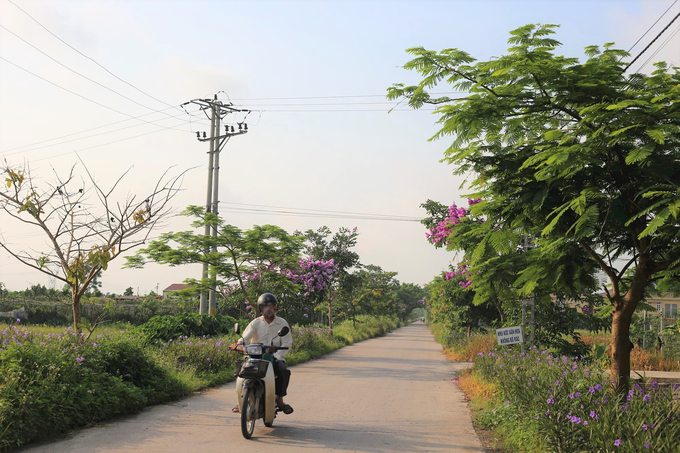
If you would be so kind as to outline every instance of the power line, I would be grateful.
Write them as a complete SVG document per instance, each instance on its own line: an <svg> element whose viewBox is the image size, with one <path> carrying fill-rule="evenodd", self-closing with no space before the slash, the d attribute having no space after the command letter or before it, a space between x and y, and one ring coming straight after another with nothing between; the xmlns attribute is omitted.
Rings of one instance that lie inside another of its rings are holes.
<svg viewBox="0 0 680 453"><path fill-rule="evenodd" d="M659 47L638 69L637 72L640 72L658 53L677 35L680 30L680 24L675 30Z"/></svg>
<svg viewBox="0 0 680 453"><path fill-rule="evenodd" d="M1 56L0 55L0 59L14 66L19 69L32 75L48 83L72 94L90 102L122 115L127 116L134 119L140 119L132 115L128 114L98 102L80 94L66 88L40 76L22 67L17 64L12 62ZM153 122L145 121L147 120L139 120L149 124L153 124L159 127L167 129L172 129L161 125L158 125ZM177 129L173 129L183 132L188 132L181 130Z"/></svg>
<svg viewBox="0 0 680 453"><path fill-rule="evenodd" d="M651 30L665 15L677 2L679 0L675 0L663 14L652 24L649 28L628 50L629 53Z"/></svg>
<svg viewBox="0 0 680 453"><path fill-rule="evenodd" d="M434 111L437 109L408 109L403 109L267 109L261 110L253 109L252 112L288 112L286 113L295 112L364 112L381 112L385 113L396 112L409 112Z"/></svg>
<svg viewBox="0 0 680 453"><path fill-rule="evenodd" d="M250 206L271 208L280 209L289 209L309 212L330 213L338 214L359 215L363 215L378 216L394 218L395 217L399 217L403 218L407 220L415 220L420 221L420 218L412 216L389 215L377 214L368 214L364 213L330 210L302 208L279 206L256 204L245 203L231 202L220 202L220 204L225 204L243 206Z"/></svg>
<svg viewBox="0 0 680 453"><path fill-rule="evenodd" d="M144 124L137 124L128 126L108 131L90 135L60 142L36 147L10 153L3 152L4 156L9 156L17 154L21 154L46 148L53 147L76 141L82 140L99 136L121 131L124 130L137 127L144 126ZM184 115L184 112L179 114L162 119L164 120L177 118ZM74 135L73 133L68 135ZM179 130L177 129L171 129L174 130ZM52 140L46 140L49 141L54 141Z"/></svg>
<svg viewBox="0 0 680 453"><path fill-rule="evenodd" d="M384 98L387 96L384 94L376 95L341 95L319 96L311 96L289 97L278 97L256 98L235 98L231 100L236 101L250 101L273 100L295 100L318 99L325 99L348 98L357 98L380 97ZM431 93L429 94L438 95L458 94L465 93L469 93L466 91L460 91L458 92L453 92Z"/></svg>
<svg viewBox="0 0 680 453"><path fill-rule="evenodd" d="M680 18L680 13L678 13L659 33L628 65L624 68L624 72L643 54L647 51L662 34L672 25L674 21L678 19L679 16Z"/></svg>
<svg viewBox="0 0 680 453"><path fill-rule="evenodd" d="M114 125L130 121L133 119L135 119L154 114L154 112L150 112L135 118L130 118L118 121L104 125L91 128L85 130L56 137L49 139L39 141L17 147L0 150L0 153L3 153L44 143L72 136L77 135L95 130ZM135 127L139 125L135 125Z"/></svg>
<svg viewBox="0 0 680 453"><path fill-rule="evenodd" d="M224 202L220 202L220 204L235 204L243 206L257 206L253 208L245 207L225 207L228 212L238 213L261 214L270 214L290 216L330 218L356 220L372 220L389 221L412 222L420 222L421 218L404 216L350 212L297 208L281 207L265 205L247 204ZM260 209L262 208L275 208L273 209Z"/></svg>
<svg viewBox="0 0 680 453"><path fill-rule="evenodd" d="M276 107L285 106L336 106L359 105L398 105L400 101L384 101L382 102L353 102L331 103L288 103L266 104L249 104L249 106L255 107L272 106Z"/></svg>
<svg viewBox="0 0 680 453"><path fill-rule="evenodd" d="M59 154L37 159L33 159L32 162L37 162L62 156L74 153L76 153L108 145L125 141L144 136L149 135L163 131L165 129L157 129L157 130L133 136L122 138L118 140L111 141L97 145L92 146L79 149ZM177 129L171 129L174 130L179 130Z"/></svg>
<svg viewBox="0 0 680 453"><path fill-rule="evenodd" d="M98 82L90 78L71 68L48 54L10 30L1 24L0 27L37 51L66 69L87 80L129 101L155 113L162 112L162 111L149 107L130 98L117 91Z"/></svg>
<svg viewBox="0 0 680 453"><path fill-rule="evenodd" d="M128 85L148 97L160 103L170 107L179 109L179 107L165 102L156 98L116 75L94 59L86 55L65 41L48 29L41 23L27 12L10 0L6 0L21 11L37 24L57 39L70 48L82 56L93 62L118 80Z"/></svg>
<svg viewBox="0 0 680 453"><path fill-rule="evenodd" d="M348 220L367 220L384 221L407 222L420 222L420 220L412 220L397 218L374 217L368 216L357 216L335 215L329 214L292 212L276 210L269 210L241 208L226 208L225 212L248 214L270 215L304 217L341 219Z"/></svg>
<svg viewBox="0 0 680 453"><path fill-rule="evenodd" d="M76 132L28 144L3 150L0 150L0 153L4 154L8 152L41 144L81 134L130 121L134 119L138 119L147 116L152 115L156 112L150 112L143 115L118 121ZM137 124L130 126L117 129L99 134L92 135L84 138L90 138L96 136L140 126L143 124ZM163 121L172 118L177 118L184 115L184 113L180 113L179 115L170 116L166 118L157 121ZM34 148L26 151L30 151L42 148ZM185 112L191 116L195 116L187 111ZM201 121L196 121L196 123L205 124ZM185 121L185 125L187 123L191 124L191 121ZM69 141L60 143L58 144L68 143ZM163 110L169 110L171 107ZM9 155L19 153L10 153Z"/></svg>

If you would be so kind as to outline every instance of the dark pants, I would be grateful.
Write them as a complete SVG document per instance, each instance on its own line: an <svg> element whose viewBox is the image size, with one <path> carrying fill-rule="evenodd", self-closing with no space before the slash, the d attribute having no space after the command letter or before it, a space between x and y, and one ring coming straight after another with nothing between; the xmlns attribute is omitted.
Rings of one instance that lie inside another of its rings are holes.
<svg viewBox="0 0 680 453"><path fill-rule="evenodd" d="M274 367L275 381L275 385L276 395L282 397L287 395L287 389L289 384L291 372L287 369L285 361L277 360L275 359Z"/></svg>

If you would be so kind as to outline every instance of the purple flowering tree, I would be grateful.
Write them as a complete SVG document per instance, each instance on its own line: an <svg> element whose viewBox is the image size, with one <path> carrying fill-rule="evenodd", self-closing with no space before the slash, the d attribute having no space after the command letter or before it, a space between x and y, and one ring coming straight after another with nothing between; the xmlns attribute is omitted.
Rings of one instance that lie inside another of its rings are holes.
<svg viewBox="0 0 680 453"><path fill-rule="evenodd" d="M352 228L341 227L335 234L328 227L324 226L315 231L310 229L304 233L307 245L306 250L312 261L333 262L334 271L330 277L324 290L309 293L310 303L318 310L325 310L327 314L328 325L332 330L333 322L333 308L335 300L341 300L351 289L352 285L351 270L361 267L359 256L354 250L359 234L356 227Z"/></svg>

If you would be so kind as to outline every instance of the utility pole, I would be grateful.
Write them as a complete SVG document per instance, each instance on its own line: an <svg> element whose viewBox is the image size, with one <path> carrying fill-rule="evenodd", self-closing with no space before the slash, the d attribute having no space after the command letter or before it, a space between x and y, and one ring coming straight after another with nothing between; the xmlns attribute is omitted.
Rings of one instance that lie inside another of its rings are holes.
<svg viewBox="0 0 680 453"><path fill-rule="evenodd" d="M210 121L210 136L206 137L206 132L196 132L198 141L209 142L208 177L206 203L206 213L218 214L219 192L219 154L228 141L233 136L248 133L248 128L246 122L238 123L238 132L233 126L225 125L225 133L220 136L221 122L229 113L246 112L251 111L234 108L231 104L225 104L218 100L216 94L213 99L194 99L181 105L197 104ZM215 288L211 288L208 294L201 292L200 300L199 313L214 315L216 311L216 297ZM207 264L203 264L201 279L209 278L212 272ZM217 237L217 228L206 226L204 235ZM216 252L217 247L213 246L210 251Z"/></svg>

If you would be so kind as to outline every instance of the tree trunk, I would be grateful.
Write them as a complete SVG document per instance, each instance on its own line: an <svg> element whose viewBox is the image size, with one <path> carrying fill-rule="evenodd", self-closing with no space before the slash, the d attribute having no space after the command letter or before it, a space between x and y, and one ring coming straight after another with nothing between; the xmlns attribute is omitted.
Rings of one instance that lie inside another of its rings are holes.
<svg viewBox="0 0 680 453"><path fill-rule="evenodd" d="M505 323L505 316L504 312L502 308L502 304L501 300L497 297L496 296L493 300L494 305L498 312L499 312L501 325Z"/></svg>
<svg viewBox="0 0 680 453"><path fill-rule="evenodd" d="M329 328L331 332L333 327L332 324L332 304L330 300L329 299L328 306L328 318Z"/></svg>
<svg viewBox="0 0 680 453"><path fill-rule="evenodd" d="M332 294L330 289L329 288L328 295L328 321L329 329L332 333L333 326L332 315Z"/></svg>
<svg viewBox="0 0 680 453"><path fill-rule="evenodd" d="M78 294L72 288L72 301L73 321L73 325L75 333L80 334L81 332L81 309L80 298Z"/></svg>
<svg viewBox="0 0 680 453"><path fill-rule="evenodd" d="M630 332L631 316L625 311L616 309L613 313L611 338L612 344L611 378L615 380L618 379L618 389L620 393L628 391L630 372L630 355L631 349Z"/></svg>
<svg viewBox="0 0 680 453"><path fill-rule="evenodd" d="M612 280L612 286L615 290L613 300L610 301L614 307L612 318L612 350L611 379L618 379L617 391L621 394L628 392L631 367L630 362L630 355L633 345L630 339L630 326L635 309L644 297L644 293L649 283L650 276L654 274L654 267L653 262L648 254L641 253L636 267L625 295L621 296L617 294L620 281ZM646 242L640 247L647 248Z"/></svg>

